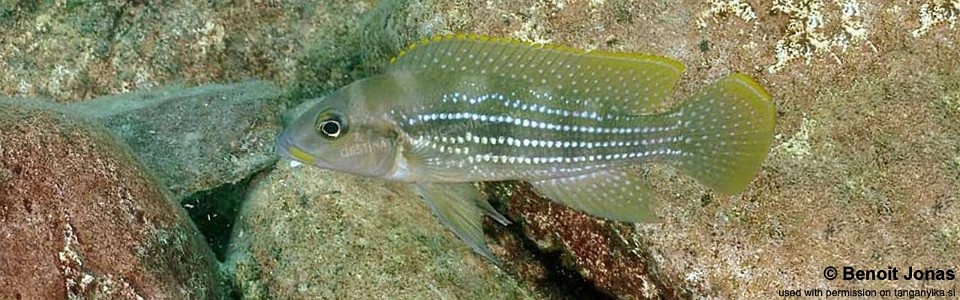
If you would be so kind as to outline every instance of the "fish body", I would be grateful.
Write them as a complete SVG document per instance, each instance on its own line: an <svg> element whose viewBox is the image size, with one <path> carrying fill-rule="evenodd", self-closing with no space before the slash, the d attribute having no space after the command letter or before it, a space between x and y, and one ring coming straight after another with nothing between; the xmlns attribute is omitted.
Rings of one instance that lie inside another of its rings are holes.
<svg viewBox="0 0 960 300"><path fill-rule="evenodd" d="M497 262L483 241L480 215L487 214L506 225L507 219L491 208L472 182L503 180L525 180L546 197L595 216L627 222L656 221L654 210L657 200L647 185L625 167L648 163L671 164L715 190L726 193L739 193L751 181L771 146L775 111L768 93L748 76L732 74L702 89L678 107L668 108L664 104L684 70L681 63L667 58L636 53L588 52L554 46L535 46L516 41L462 36L447 36L421 41L400 55L384 73L355 82L322 99L287 127L278 139L278 149L284 156L312 165L359 175L410 183L446 225L482 256Z"/></svg>

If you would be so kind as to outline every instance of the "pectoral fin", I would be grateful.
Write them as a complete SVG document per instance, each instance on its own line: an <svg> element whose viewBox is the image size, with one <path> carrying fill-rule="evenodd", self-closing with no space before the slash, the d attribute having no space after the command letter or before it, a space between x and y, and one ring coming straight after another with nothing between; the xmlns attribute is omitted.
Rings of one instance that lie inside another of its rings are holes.
<svg viewBox="0 0 960 300"><path fill-rule="evenodd" d="M635 222L654 223L659 221L654 210L657 204L657 200L653 193L639 176L620 170L606 170L577 176L530 182L534 187L545 197L591 215L624 222Z"/></svg>
<svg viewBox="0 0 960 300"><path fill-rule="evenodd" d="M485 242L482 227L482 214L486 213L502 224L506 225L510 222L502 215L494 210L475 186L471 183L421 183L413 186L415 190L431 208L436 216L453 232L476 252L487 259L499 265L500 261L490 251Z"/></svg>

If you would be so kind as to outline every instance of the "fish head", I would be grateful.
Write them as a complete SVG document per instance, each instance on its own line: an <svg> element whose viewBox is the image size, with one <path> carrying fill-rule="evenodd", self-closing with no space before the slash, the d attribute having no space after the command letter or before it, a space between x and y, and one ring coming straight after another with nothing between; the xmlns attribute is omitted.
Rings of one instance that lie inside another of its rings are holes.
<svg viewBox="0 0 960 300"><path fill-rule="evenodd" d="M386 112L374 103L370 103L367 96L354 83L325 97L308 108L302 108L302 113L287 123L277 140L277 150L281 156L309 165L368 177L383 177L393 172L398 151L398 133L396 125L390 121Z"/></svg>

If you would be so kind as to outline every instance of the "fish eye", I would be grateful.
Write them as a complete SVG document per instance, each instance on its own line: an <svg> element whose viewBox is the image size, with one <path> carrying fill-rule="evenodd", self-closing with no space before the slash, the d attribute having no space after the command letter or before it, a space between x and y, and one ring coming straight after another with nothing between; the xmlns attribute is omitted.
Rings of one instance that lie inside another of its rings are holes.
<svg viewBox="0 0 960 300"><path fill-rule="evenodd" d="M325 137L332 139L340 136L346 132L346 125L341 114L334 112L326 112L319 115L314 128Z"/></svg>
<svg viewBox="0 0 960 300"><path fill-rule="evenodd" d="M340 123L335 120L322 121L320 125L321 132L330 137L335 137L339 136L340 132Z"/></svg>

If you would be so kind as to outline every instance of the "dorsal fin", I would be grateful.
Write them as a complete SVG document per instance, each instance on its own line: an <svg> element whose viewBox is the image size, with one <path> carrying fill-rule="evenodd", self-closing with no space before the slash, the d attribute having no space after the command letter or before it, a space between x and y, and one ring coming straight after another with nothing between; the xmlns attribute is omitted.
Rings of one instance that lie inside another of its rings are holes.
<svg viewBox="0 0 960 300"><path fill-rule="evenodd" d="M679 62L670 58L638 53L595 51L589 52L557 45L538 45L514 39L492 38L481 35L457 35L437 36L414 43L392 60L386 72L415 72L419 71L448 72L452 75L472 75L504 78L528 87L571 99L595 100L621 104L620 109L636 114L646 114L658 111L679 80L685 67Z"/></svg>

